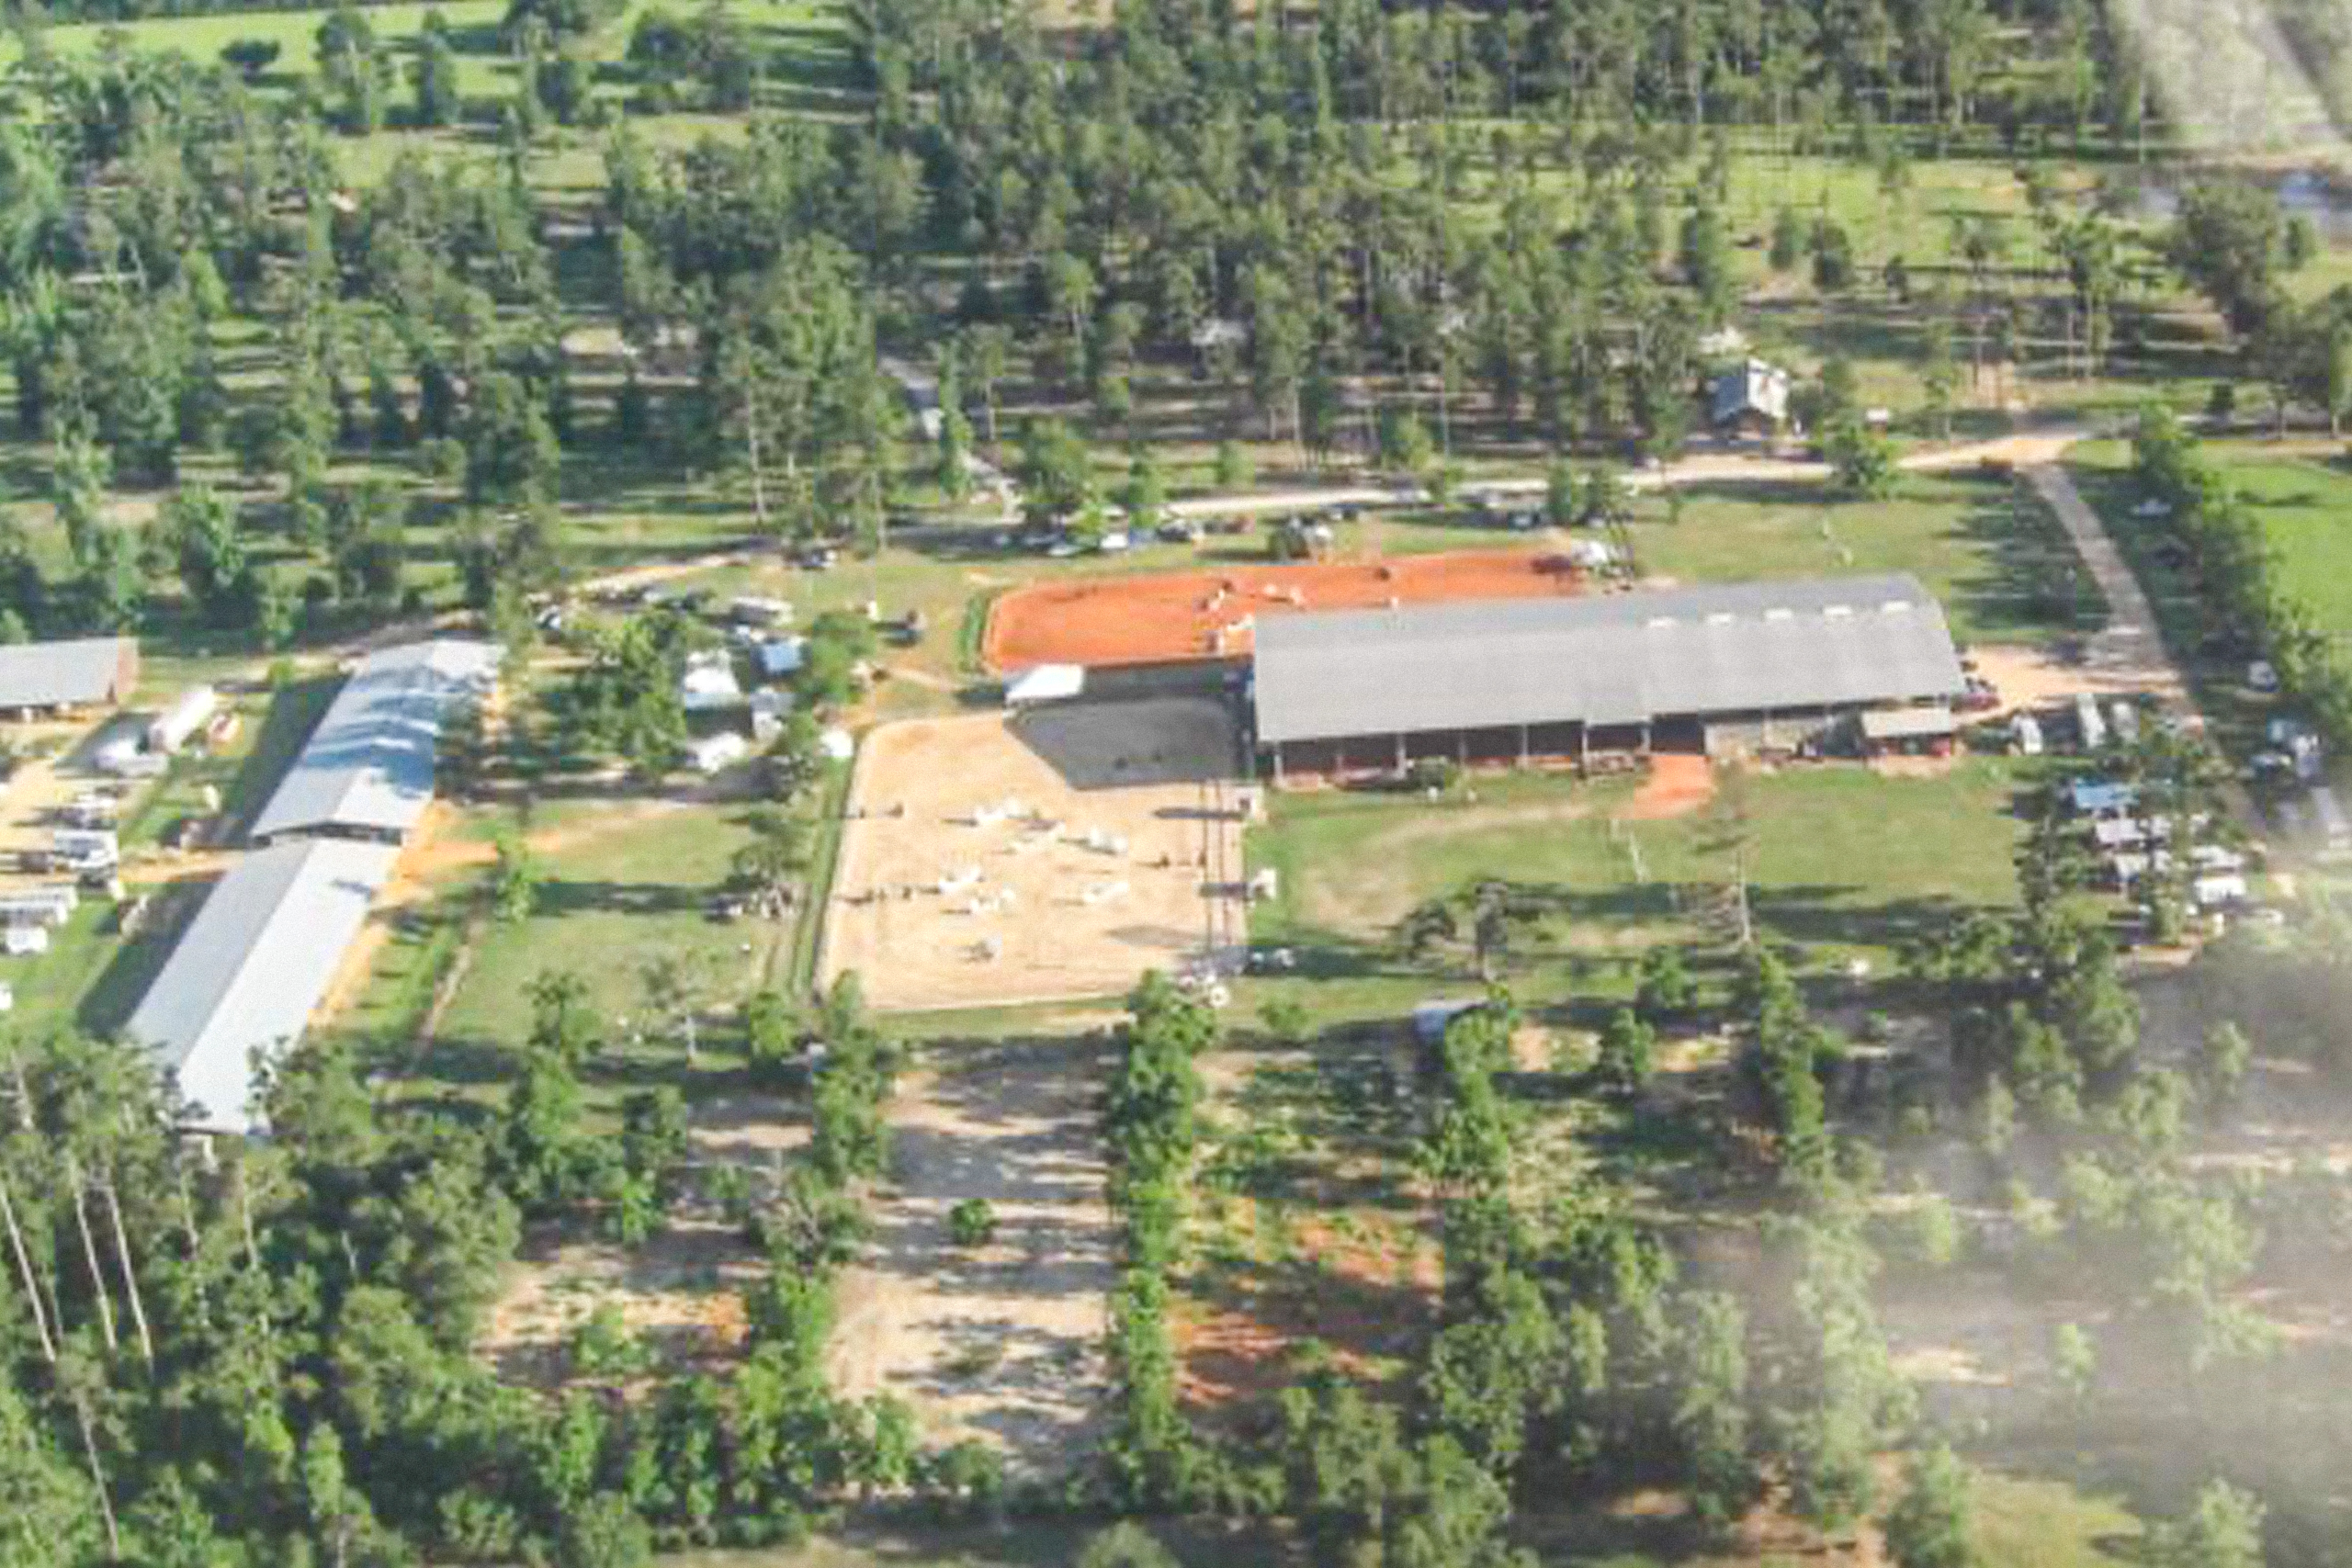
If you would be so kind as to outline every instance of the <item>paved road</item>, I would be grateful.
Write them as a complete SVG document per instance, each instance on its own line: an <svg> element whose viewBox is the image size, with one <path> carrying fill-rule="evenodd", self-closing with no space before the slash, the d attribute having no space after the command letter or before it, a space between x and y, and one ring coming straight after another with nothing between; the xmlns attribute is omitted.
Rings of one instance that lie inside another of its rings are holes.
<svg viewBox="0 0 2352 1568"><path fill-rule="evenodd" d="M2024 476L2056 514L2107 601L2109 613L2107 626L2088 640L2087 661L2099 673L2154 692L2182 711L2193 711L2186 682L2163 645L2154 609L2098 513L2083 499L2066 470L2053 459L2024 467Z"/></svg>

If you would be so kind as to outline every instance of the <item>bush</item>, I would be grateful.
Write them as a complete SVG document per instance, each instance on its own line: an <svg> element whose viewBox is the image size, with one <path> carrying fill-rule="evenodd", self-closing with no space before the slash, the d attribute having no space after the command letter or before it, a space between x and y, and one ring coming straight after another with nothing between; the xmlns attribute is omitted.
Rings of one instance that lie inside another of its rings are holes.
<svg viewBox="0 0 2352 1568"><path fill-rule="evenodd" d="M989 1244L997 1235L998 1222L991 1206L986 1200L975 1198L956 1203L948 1213L948 1226L951 1238L959 1247L978 1247Z"/></svg>

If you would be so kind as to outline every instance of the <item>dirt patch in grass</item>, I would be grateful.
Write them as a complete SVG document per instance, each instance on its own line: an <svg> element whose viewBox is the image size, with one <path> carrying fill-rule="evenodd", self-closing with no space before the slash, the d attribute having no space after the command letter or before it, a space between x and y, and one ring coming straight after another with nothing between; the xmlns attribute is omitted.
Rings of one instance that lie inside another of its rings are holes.
<svg viewBox="0 0 2352 1568"><path fill-rule="evenodd" d="M1116 1243L1093 1104L1103 1060L1091 1042L942 1045L933 1066L906 1078L888 1113L895 1142L891 1184L871 1199L877 1231L865 1256L844 1274L829 1366L837 1390L849 1398L888 1393L909 1403L926 1438L944 1443L971 1438L998 1447L1021 1474L1056 1474L1086 1452L1100 1416L1105 1376L1102 1355ZM981 1247L958 1247L950 1235L949 1212L974 1198L988 1202L997 1223L994 1239Z"/></svg>
<svg viewBox="0 0 2352 1568"><path fill-rule="evenodd" d="M1716 793L1715 774L1711 761L1703 756L1682 753L1662 753L1652 756L1647 774L1622 815L1633 820L1662 820L1690 815L1702 809Z"/></svg>

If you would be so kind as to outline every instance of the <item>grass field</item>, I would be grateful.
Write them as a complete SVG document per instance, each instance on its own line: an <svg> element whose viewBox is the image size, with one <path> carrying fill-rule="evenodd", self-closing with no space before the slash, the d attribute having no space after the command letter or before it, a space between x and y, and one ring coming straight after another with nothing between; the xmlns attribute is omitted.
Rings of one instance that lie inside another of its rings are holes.
<svg viewBox="0 0 2352 1568"><path fill-rule="evenodd" d="M1502 975L1530 1002L1629 992L1631 966L1654 942L1725 938L1726 895L1744 840L1754 919L1766 939L1796 946L1817 972L1860 959L1884 976L1899 944L1962 908L2007 903L2015 897L2010 858L2020 827L2008 809L2024 773L2010 762L1968 759L1945 777L1889 779L1844 764L1744 778L1702 812L1676 819L1611 825L1632 800L1633 787L1538 774L1478 778L1476 803L1425 804L1413 795L1329 791L1276 795L1270 825L1249 836L1250 866L1280 872L1281 897L1257 908L1251 939L1300 948L1301 980L1263 983L1264 995L1291 995L1326 1016L1394 1015L1443 983L1459 987L1472 979L1460 959L1419 963L1402 953L1394 935L1402 919L1423 900L1458 894L1483 878L1507 881L1521 919Z"/></svg>
<svg viewBox="0 0 2352 1568"><path fill-rule="evenodd" d="M255 82L267 92L290 93L315 73L315 40L327 6L308 9L239 11L188 17L144 18L126 24L82 23L49 28L44 36L51 50L66 58L94 54L119 30L135 48L181 53L201 63L215 62L223 46L244 39L277 44L281 55ZM829 0L732 0L730 9L767 47L767 107L820 107L847 84L848 57L841 11ZM486 113L515 92L517 62L497 36L507 9L504 0L453 0L440 5L401 2L363 6L362 14L378 41L405 62L429 15L436 12L450 29L458 58L458 83L469 117ZM599 68L594 91L597 100L618 108L634 87L623 64L634 23L656 0L632 0L617 17L586 40L583 55ZM393 132L413 99L404 73L387 94ZM13 37L0 42L0 67L15 62L21 47ZM463 129L416 140L445 146L463 142Z"/></svg>

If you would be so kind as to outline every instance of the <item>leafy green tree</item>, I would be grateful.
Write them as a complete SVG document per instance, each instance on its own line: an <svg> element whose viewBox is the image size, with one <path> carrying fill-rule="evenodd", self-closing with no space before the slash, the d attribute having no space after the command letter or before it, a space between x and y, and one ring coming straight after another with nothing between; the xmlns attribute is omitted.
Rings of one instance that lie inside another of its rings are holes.
<svg viewBox="0 0 2352 1568"><path fill-rule="evenodd" d="M1600 1034L1595 1072L1602 1086L1614 1093L1627 1097L1638 1091L1651 1071L1656 1044L1656 1032L1631 1008L1620 1008L1614 1011Z"/></svg>
<svg viewBox="0 0 2352 1568"><path fill-rule="evenodd" d="M540 876L536 859L517 834L503 830L494 840L495 860L491 879L491 906L495 919L504 924L517 924L528 919L535 906Z"/></svg>
<svg viewBox="0 0 2352 1568"><path fill-rule="evenodd" d="M1681 1315L1679 1391L1671 1421L1685 1457L1685 1483L1694 1512L1714 1530L1725 1528L1743 1512L1755 1496L1761 1482L1750 1450L1746 1316L1736 1298L1718 1292L1686 1296Z"/></svg>
<svg viewBox="0 0 2352 1568"><path fill-rule="evenodd" d="M1836 488L1851 496L1872 501L1884 500L1894 492L1899 475L1894 447L1888 437L1856 420L1846 420L1830 429L1823 447L1831 463Z"/></svg>
<svg viewBox="0 0 2352 1568"><path fill-rule="evenodd" d="M1119 1521L1091 1538L1077 1561L1077 1568L1182 1568L1177 1558L1142 1526L1132 1521Z"/></svg>
<svg viewBox="0 0 2352 1568"><path fill-rule="evenodd" d="M2159 1523L2150 1533L2148 1560L2158 1568L2260 1568L2264 1561L2263 1525L2267 1510L2255 1496L2222 1481L2213 1481L2201 1489L2192 1510L2181 1518Z"/></svg>
<svg viewBox="0 0 2352 1568"><path fill-rule="evenodd" d="M1970 1540L1969 1481L1965 1469L1948 1446L1939 1446L1912 1454L1906 1462L1904 1489L1886 1518L1884 1532L1888 1551L1899 1568L1970 1568L1980 1560Z"/></svg>
<svg viewBox="0 0 2352 1568"><path fill-rule="evenodd" d="M1634 1010L1641 1019L1654 1028L1686 1020L1695 1011L1698 1000L1696 983L1690 974L1679 948L1659 944L1645 952L1639 965Z"/></svg>
<svg viewBox="0 0 2352 1568"><path fill-rule="evenodd" d="M418 39L416 56L410 69L414 90L416 124L427 128L443 128L456 124L463 113L458 59L445 18L437 8L426 11Z"/></svg>

